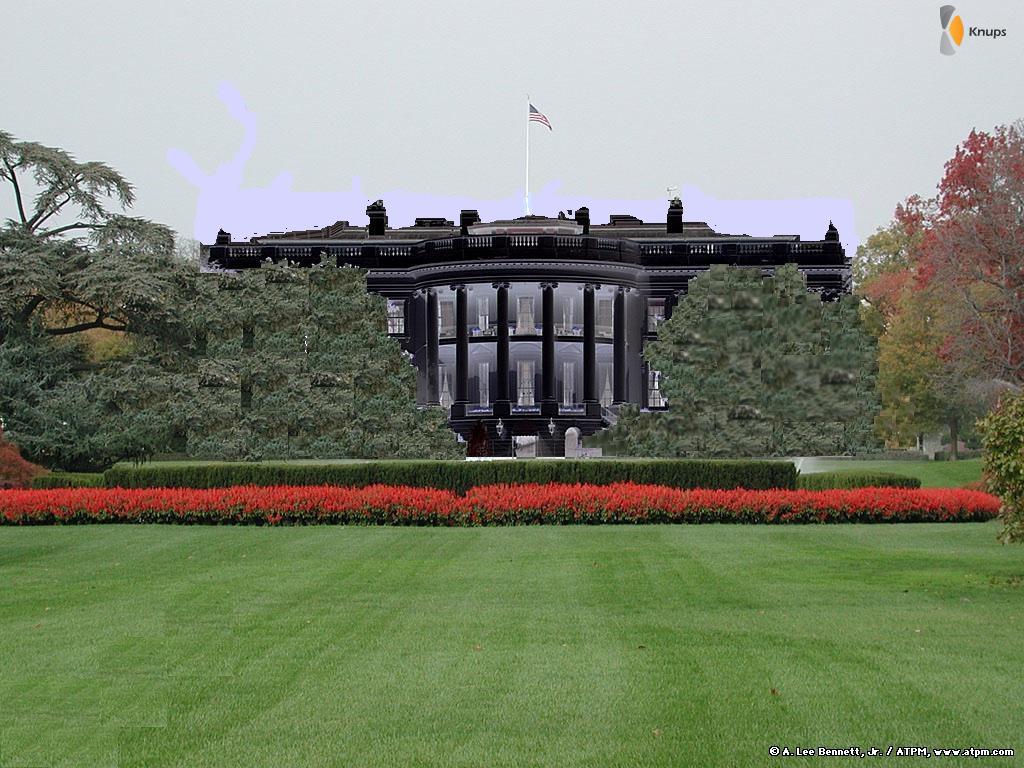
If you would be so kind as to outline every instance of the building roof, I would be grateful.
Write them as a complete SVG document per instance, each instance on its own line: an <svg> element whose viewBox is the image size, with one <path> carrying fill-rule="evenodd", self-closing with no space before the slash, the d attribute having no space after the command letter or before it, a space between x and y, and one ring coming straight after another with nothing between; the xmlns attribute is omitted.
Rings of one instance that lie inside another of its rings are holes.
<svg viewBox="0 0 1024 768"><path fill-rule="evenodd" d="M608 223L582 225L578 219L535 215L485 222L476 221L467 226L468 234L480 235L493 234L541 234L578 235L586 233L604 238L621 239L659 240L702 239L712 238L733 239L750 237L717 232L704 221L680 221L678 232L669 232L665 222L644 222L637 218L626 214L613 214ZM353 225L346 219L322 228L268 233L250 238L251 243L271 243L281 241L306 241L310 242L380 240L420 241L458 236L463 229L452 221L438 218L417 218L413 225L401 227L384 227L382 232L371 232L372 225ZM772 237L799 241L799 235L773 235Z"/></svg>

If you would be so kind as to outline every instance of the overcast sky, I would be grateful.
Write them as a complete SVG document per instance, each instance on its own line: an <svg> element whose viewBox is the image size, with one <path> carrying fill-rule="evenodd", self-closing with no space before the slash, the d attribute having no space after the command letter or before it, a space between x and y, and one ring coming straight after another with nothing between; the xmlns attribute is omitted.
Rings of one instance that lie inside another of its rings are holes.
<svg viewBox="0 0 1024 768"><path fill-rule="evenodd" d="M218 0L166 3L1 0L0 127L18 138L63 147L82 160L103 160L121 171L139 190L134 212L191 235L196 229L198 191L167 159L174 148L192 157L200 170L211 174L239 151L244 131L217 94L224 82L235 88L258 123L258 137L240 183L245 187L266 187L287 172L291 189L306 193L349 191L356 176L362 200L400 189L419 195L488 201L522 196L524 168L525 94L550 118L555 131L533 127L531 188L556 185L560 199L663 201L671 184L720 200L832 199L849 202L855 229L843 241L861 240L889 219L895 204L912 192L930 195L956 145L973 128L986 129L1024 117L1024 2L987 0L956 6L967 26L1005 28L1005 39L967 38L954 56L940 56L939 1L700 2L344 2L259 3ZM309 227L343 219L364 224L363 202ZM9 193L0 193L0 214L11 215ZM418 212L457 219L458 209ZM265 232L276 224L257 220L250 229Z"/></svg>

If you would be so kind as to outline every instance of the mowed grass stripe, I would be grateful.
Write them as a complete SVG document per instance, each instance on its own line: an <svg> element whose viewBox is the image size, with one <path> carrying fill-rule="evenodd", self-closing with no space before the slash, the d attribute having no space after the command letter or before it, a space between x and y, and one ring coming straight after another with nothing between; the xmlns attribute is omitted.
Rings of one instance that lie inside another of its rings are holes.
<svg viewBox="0 0 1024 768"><path fill-rule="evenodd" d="M1017 746L1024 652L1020 552L995 544L998 523L973 525L536 527L495 529L116 527L4 529L0 539L0 645L0 765L242 766L267 765L463 766L766 765L768 745L909 743Z"/></svg>

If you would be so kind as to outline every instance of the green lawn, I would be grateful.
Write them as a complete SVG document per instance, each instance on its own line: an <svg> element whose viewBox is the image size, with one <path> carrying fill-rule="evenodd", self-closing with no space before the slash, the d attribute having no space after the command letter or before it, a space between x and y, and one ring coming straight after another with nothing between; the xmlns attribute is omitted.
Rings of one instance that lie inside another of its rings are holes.
<svg viewBox="0 0 1024 768"><path fill-rule="evenodd" d="M958 461L896 461L874 460L850 460L819 458L807 458L799 466L801 473L811 473L833 471L850 471L857 470L893 472L919 478L923 487L958 487L981 479L982 459L973 459Z"/></svg>
<svg viewBox="0 0 1024 768"><path fill-rule="evenodd" d="M1024 550L997 545L998 523L953 525L545 527L484 529L302 528L111 526L0 529L0 766L147 766L782 766L767 755L770 745L1013 747L1024 752L1021 706L1024 695ZM906 766L936 762L901 759L868 763ZM976 765L994 762L944 759L942 765ZM851 765L849 759L815 760L814 765Z"/></svg>

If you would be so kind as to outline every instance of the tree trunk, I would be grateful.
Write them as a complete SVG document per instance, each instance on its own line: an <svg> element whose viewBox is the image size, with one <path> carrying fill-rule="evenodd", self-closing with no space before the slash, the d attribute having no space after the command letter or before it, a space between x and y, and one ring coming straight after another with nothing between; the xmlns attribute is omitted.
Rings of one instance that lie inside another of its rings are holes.
<svg viewBox="0 0 1024 768"><path fill-rule="evenodd" d="M949 420L950 437L951 441L950 449L949 460L959 460L958 445L958 432L959 420L957 416L952 416Z"/></svg>

